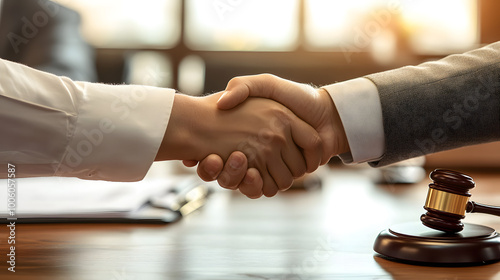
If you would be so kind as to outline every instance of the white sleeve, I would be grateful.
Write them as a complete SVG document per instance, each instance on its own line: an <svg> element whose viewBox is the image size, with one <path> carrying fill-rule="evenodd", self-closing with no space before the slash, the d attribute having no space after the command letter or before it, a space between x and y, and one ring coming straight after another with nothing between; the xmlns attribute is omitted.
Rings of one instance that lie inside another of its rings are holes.
<svg viewBox="0 0 500 280"><path fill-rule="evenodd" d="M132 85L108 85L73 81L64 77L59 77L15 63L0 59L0 164L6 167L0 167L0 179L7 176L7 164L16 164L16 177L55 176L78 177L84 179L119 181L134 181L142 179L153 162L166 130L175 94L174 90Z"/></svg>
<svg viewBox="0 0 500 280"><path fill-rule="evenodd" d="M343 82L337 83L323 87L331 96L337 109L346 133L350 148L350 153L339 155L344 163L359 163L378 160L384 153L385 142L383 126L382 111L377 88L369 79L363 78L358 78Z"/></svg>

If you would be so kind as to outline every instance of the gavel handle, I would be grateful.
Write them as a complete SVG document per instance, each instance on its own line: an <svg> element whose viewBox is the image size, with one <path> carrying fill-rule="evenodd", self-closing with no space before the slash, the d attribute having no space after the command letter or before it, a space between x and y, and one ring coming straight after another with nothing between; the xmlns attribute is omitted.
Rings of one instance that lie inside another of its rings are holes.
<svg viewBox="0 0 500 280"><path fill-rule="evenodd" d="M490 214L493 215L500 216L500 207L493 206L481 204L477 203L473 201L469 201L467 204L466 212L471 213L475 213L473 212L480 213Z"/></svg>

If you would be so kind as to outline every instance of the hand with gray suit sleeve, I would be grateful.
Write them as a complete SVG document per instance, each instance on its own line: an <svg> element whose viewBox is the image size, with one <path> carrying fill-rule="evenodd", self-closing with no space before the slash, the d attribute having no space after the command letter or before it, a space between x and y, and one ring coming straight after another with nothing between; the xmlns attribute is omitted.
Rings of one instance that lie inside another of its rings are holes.
<svg viewBox="0 0 500 280"><path fill-rule="evenodd" d="M385 139L385 152L382 158L371 163L374 166L382 166L410 158L452 149L464 146L496 141L500 140L500 41L487 46L458 55L451 55L438 61L424 63L417 66L410 66L367 76L377 87L383 112L383 120Z"/></svg>
<svg viewBox="0 0 500 280"><path fill-rule="evenodd" d="M382 166L410 158L464 146L500 140L500 43L496 43L459 55L451 55L438 61L424 63L417 66L409 66L364 77L375 83L382 112L384 144L382 155L370 161L371 166ZM278 82L276 77L260 75L252 77L241 77L232 80L232 89L219 100L219 109L227 109L237 105L249 96L257 96L271 98L285 105L307 122L318 113L313 108L315 103L307 103L306 92L297 95L291 94L290 88ZM201 161L198 170L209 168L220 171L223 167L221 161L216 164L212 157L212 162ZM340 127L345 129L345 134L353 133L342 118ZM319 131L324 143L328 143L332 136ZM252 83L252 79L267 80L260 84ZM357 105L355 100L343 104ZM338 109L348 111L349 107ZM242 90L233 90L239 86ZM332 98L336 94L331 92ZM350 142L345 146L349 147Z"/></svg>

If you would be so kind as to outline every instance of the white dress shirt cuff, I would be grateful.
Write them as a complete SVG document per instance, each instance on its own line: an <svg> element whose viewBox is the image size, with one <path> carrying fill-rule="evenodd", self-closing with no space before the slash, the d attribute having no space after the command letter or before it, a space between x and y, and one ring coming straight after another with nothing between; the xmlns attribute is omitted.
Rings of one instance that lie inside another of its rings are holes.
<svg viewBox="0 0 500 280"><path fill-rule="evenodd" d="M347 164L374 161L382 157L384 151L385 141L383 127L382 111L377 88L369 79L363 78L359 78L322 87L328 91L333 100L338 112L345 130L350 149L350 153L339 155L343 162Z"/></svg>
<svg viewBox="0 0 500 280"><path fill-rule="evenodd" d="M59 167L55 175L64 176L73 176L85 179L94 179L120 181L135 181L140 180L144 177L154 160L165 133L173 104L174 96L174 90L143 86L92 84L94 83L75 82L76 86L81 87L82 97L78 107L78 118L76 122L74 134L71 139Z"/></svg>

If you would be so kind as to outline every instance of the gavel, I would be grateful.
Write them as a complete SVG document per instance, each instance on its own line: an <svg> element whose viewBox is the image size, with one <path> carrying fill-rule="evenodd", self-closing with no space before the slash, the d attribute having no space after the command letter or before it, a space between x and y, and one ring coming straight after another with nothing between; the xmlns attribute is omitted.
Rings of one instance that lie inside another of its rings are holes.
<svg viewBox="0 0 500 280"><path fill-rule="evenodd" d="M460 221L465 217L465 213L485 213L500 216L500 207L481 204L469 200L471 196L469 190L475 187L475 183L471 177L465 174L456 171L441 169L437 169L431 172L430 177L433 181L429 186L427 197L424 208L428 212L422 215L420 219L424 225L431 228L449 233L456 233L463 230L464 224Z"/></svg>

